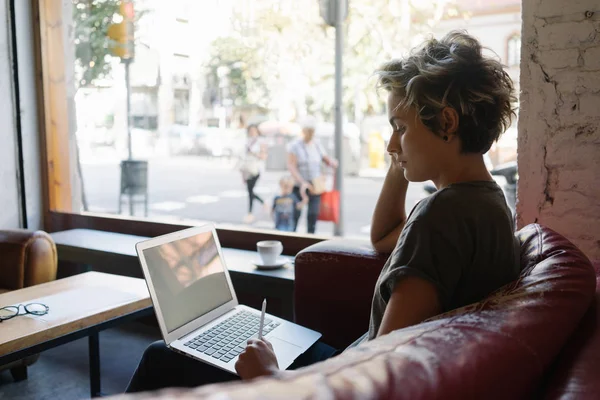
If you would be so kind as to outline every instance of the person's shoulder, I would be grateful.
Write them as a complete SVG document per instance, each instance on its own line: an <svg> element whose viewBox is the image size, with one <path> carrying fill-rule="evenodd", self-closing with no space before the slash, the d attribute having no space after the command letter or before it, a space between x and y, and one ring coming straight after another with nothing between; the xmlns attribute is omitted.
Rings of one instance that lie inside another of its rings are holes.
<svg viewBox="0 0 600 400"><path fill-rule="evenodd" d="M297 150L299 146L302 139L295 139L288 143L287 148L288 152L297 152Z"/></svg>
<svg viewBox="0 0 600 400"><path fill-rule="evenodd" d="M414 214L413 219L439 224L444 221L458 220L466 218L472 215L487 215L491 217L497 212L505 213L506 209L503 205L504 199L504 195L501 188L494 181L481 181L479 182L468 182L452 184L445 188L435 192L419 202L415 207L411 214Z"/></svg>

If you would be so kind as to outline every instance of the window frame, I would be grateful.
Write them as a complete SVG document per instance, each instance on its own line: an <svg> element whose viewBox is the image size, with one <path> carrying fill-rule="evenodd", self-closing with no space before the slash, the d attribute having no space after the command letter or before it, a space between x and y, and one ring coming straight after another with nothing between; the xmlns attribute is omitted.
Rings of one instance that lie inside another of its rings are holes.
<svg viewBox="0 0 600 400"><path fill-rule="evenodd" d="M156 222L128 217L83 212L79 213L73 212L71 198L72 194L71 183L72 172L70 164L69 138L69 108L67 99L68 89L65 71L63 24L62 26L63 10L62 0L32 0L32 11L38 111L39 117L40 155L42 163L43 215L44 229L50 232L81 228L152 237L169 233L192 226L184 223L170 223ZM280 240L284 247L284 254L293 255L311 245L330 238L311 235L305 235L247 228L221 227L215 221L221 244L225 247L256 251L256 242L263 240Z"/></svg>

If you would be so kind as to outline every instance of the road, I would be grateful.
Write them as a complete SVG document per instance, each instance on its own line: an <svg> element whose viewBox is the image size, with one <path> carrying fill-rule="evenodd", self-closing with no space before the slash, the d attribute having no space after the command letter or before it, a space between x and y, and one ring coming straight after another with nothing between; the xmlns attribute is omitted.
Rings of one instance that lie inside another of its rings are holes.
<svg viewBox="0 0 600 400"><path fill-rule="evenodd" d="M240 175L232 161L189 156L190 157L156 157L149 159L149 176L148 180L149 200L149 219L165 221L209 221L240 226L244 225L242 221L247 212L247 193ZM372 212L383 182L383 173L379 171L363 171L358 177L346 177L344 184L343 210L344 222L344 237L368 237ZM82 157L82 173L90 212L117 214L120 176L119 160L113 157ZM269 203L278 192L278 181L285 171L267 171L261 176L255 191ZM267 210L255 202L255 211L256 221L250 225L257 228L273 229L273 223ZM423 194L420 184L410 184L407 199L407 209L410 210ZM325 235L333 235L334 223L318 221L316 234ZM305 215L303 213L297 232L306 233ZM143 216L142 205L137 205L135 215ZM129 208L127 204L123 204L123 214L129 214Z"/></svg>

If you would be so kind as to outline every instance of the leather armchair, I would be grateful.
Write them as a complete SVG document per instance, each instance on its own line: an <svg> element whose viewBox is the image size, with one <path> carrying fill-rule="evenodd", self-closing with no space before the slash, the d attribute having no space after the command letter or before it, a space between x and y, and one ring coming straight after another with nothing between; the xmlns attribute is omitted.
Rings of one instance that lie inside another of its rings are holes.
<svg viewBox="0 0 600 400"><path fill-rule="evenodd" d="M203 386L195 389L172 389L123 397L148 399L195 398L260 399L266 398L391 399L481 398L492 399L573 398L570 393L577 393L579 398L597 398L598 388L594 365L586 362L598 358L598 335L584 334L585 343L575 343L578 351L560 351L569 340L577 340L583 316L597 316L597 308L589 309L595 298L597 273L588 259L571 242L552 230L533 223L516 233L521 245L522 272L519 279L501 288L480 302L435 317L418 325L396 331L360 345L324 362L290 373L283 371L274 376L253 381ZM363 304L386 257L374 253L366 244L357 247L336 241L328 241L307 248L296 256L296 322L325 332L323 339L331 344L346 344L366 331L371 293ZM555 381L557 374L565 378Z"/></svg>
<svg viewBox="0 0 600 400"><path fill-rule="evenodd" d="M50 235L42 231L18 230L0 230L0 293L48 282L56 279L57 267L57 253L55 244ZM27 367L37 360L38 354L4 365L0 366L0 371L10 369L14 379L18 380L27 379Z"/></svg>

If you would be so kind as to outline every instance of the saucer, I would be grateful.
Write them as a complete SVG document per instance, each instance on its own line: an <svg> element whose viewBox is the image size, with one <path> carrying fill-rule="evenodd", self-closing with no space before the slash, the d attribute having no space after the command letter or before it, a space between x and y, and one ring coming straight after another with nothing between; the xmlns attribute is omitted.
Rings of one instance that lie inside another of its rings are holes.
<svg viewBox="0 0 600 400"><path fill-rule="evenodd" d="M277 269L282 267L290 262L287 258L280 257L279 256L274 264L264 264L262 260L262 259L259 258L253 261L253 264L259 269L268 270Z"/></svg>

